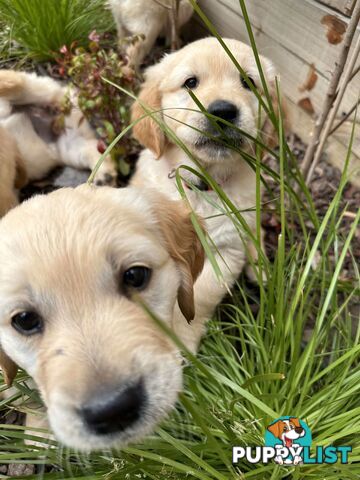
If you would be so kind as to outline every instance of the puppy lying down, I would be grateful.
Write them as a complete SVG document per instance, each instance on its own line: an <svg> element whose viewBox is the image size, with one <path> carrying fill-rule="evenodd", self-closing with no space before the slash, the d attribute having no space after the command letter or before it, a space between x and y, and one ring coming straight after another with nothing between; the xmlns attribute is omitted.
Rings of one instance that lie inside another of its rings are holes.
<svg viewBox="0 0 360 480"><path fill-rule="evenodd" d="M202 269L204 258L203 251L184 204L168 200L158 193L132 187L120 190L104 187L81 186L75 189L63 189L46 196L37 196L9 212L0 222L0 334L1 350L0 361L7 383L11 384L18 366L27 371L34 380L46 406L50 425L57 438L66 445L79 449L88 450L122 445L143 436L173 407L182 384L182 359L176 347L136 301L134 293L161 319L177 333L176 304L189 323L194 316L193 284Z"/></svg>
<svg viewBox="0 0 360 480"><path fill-rule="evenodd" d="M100 157L97 146L98 140L95 133L77 105L77 97L76 90L72 90L49 77L41 77L35 74L10 70L0 70L0 124L15 140L20 153L23 159L29 180L38 180L43 178L54 168L61 165L67 165L76 168L93 170ZM116 176L116 170L110 157L107 157L100 169L96 179L99 184L106 184L113 183ZM72 105L71 112L64 116L64 124L62 129L54 128L57 111L69 93Z"/></svg>

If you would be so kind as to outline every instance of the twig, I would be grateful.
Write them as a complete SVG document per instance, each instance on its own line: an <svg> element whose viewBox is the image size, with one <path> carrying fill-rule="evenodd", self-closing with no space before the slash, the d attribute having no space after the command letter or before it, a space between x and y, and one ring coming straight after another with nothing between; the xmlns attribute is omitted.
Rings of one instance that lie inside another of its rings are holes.
<svg viewBox="0 0 360 480"><path fill-rule="evenodd" d="M360 19L360 1L357 1L354 10L347 28L342 47L336 66L332 76L322 110L321 114L316 122L314 131L310 142L306 151L302 167L303 174L308 176L308 173L316 151L319 145L320 136L337 94L338 87L348 56L351 44Z"/></svg>
<svg viewBox="0 0 360 480"><path fill-rule="evenodd" d="M353 106L342 118L333 128L329 133L329 136L333 134L344 122L354 113L356 109L360 104L360 97L359 99Z"/></svg>
<svg viewBox="0 0 360 480"><path fill-rule="evenodd" d="M179 26L178 24L179 16L180 0L172 0L172 6L171 8L172 10L170 14L171 20L171 50L174 51L178 49L179 47Z"/></svg>
<svg viewBox="0 0 360 480"><path fill-rule="evenodd" d="M161 0L151 0L159 5L168 10L170 14L171 34L171 50L174 51L179 48L179 27L178 22L179 16L180 0L172 0L172 4L168 5L164 4Z"/></svg>
<svg viewBox="0 0 360 480"><path fill-rule="evenodd" d="M314 170L320 158L334 121L344 95L347 87L355 65L360 53L360 35L359 35L353 52L350 59L348 64L341 78L339 86L339 90L337 94L331 110L325 123L324 128L320 134L319 142L312 162L308 171L306 182L309 183L311 179Z"/></svg>
<svg viewBox="0 0 360 480"><path fill-rule="evenodd" d="M359 67L356 67L352 73L350 78L349 81L350 83L352 80L357 74L358 73L360 72L360 65L357 66Z"/></svg>

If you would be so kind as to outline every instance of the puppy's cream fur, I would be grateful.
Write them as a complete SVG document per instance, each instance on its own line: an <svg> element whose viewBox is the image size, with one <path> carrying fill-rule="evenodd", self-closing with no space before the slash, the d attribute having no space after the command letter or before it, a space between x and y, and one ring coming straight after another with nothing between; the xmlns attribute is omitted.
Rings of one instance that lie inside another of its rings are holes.
<svg viewBox="0 0 360 480"><path fill-rule="evenodd" d="M45 112L45 108L57 108L63 101L69 89L49 77L41 77L36 74L9 70L0 70L0 125L8 131L15 139L24 162L29 179L36 180L43 178L52 169L60 165L68 165L77 168L84 168L93 169L100 157L97 147L98 141L94 132L77 105L76 92L72 90L70 94L73 106L70 113L65 116L65 122L63 130L57 135L51 135L53 118ZM100 169L96 180L100 183L108 183L116 178L116 170L109 156L104 162ZM34 118L40 126L38 130L43 129L51 133L43 136L37 131Z"/></svg>
<svg viewBox="0 0 360 480"><path fill-rule="evenodd" d="M0 218L18 203L16 189L20 188L25 185L27 179L24 166L23 161L14 139L6 130L0 127Z"/></svg>
<svg viewBox="0 0 360 480"><path fill-rule="evenodd" d="M127 53L129 57L129 62L132 67L138 67L142 62L144 58L150 51L156 40L161 34L170 37L170 12L169 8L174 4L173 0L108 0L116 23L118 32L119 39L132 35L144 35L145 39L137 41L135 45L128 46ZM181 0L179 6L178 27L181 28L190 18L193 12L192 6L188 0Z"/></svg>
<svg viewBox="0 0 360 480"><path fill-rule="evenodd" d="M135 188L117 189L83 186L76 189L63 189L46 196L35 197L9 212L0 222L0 320L1 364L10 385L18 365L26 370L36 382L47 408L50 424L56 436L66 445L85 450L121 445L143 436L173 407L182 384L182 369L179 351L169 338L144 311L132 294L137 293L150 310L176 332L175 304L189 321L194 317L193 283L202 269L204 259L203 250L192 225L189 214L182 203L173 202L154 192ZM116 434L96 435L88 431L77 409L103 390L115 390L142 378L146 392L145 410L134 425ZM44 320L44 332L25 337L12 327L11 318L20 311L37 311ZM125 291L122 282L122 272L135 265L142 265L152 269L150 282L145 289L137 292Z"/></svg>
<svg viewBox="0 0 360 480"><path fill-rule="evenodd" d="M256 179L254 171L242 158L239 153L215 143L208 143L202 132L207 131L209 123L184 86L187 79L195 77L199 80L193 92L206 110L213 102L220 100L230 102L238 108L239 114L236 126L256 138L258 128L258 100L251 90L244 88L238 70L215 37L197 41L166 57L158 64L147 69L145 82L140 93L140 101L133 106L133 120L139 120L144 114L143 105L147 111L163 112L158 117L184 144L222 188L231 201L238 207L251 230L255 231ZM195 349L203 331L203 326L225 294L237 278L245 264L246 258L245 250L246 236L242 240L238 230L230 218L224 215L224 207L213 191L203 192L186 189L187 196L194 210L206 220L206 228L214 244L214 253L223 274L223 280L218 280L209 261L205 261L205 267L195 287L196 318L189 331L184 318L182 322L185 332L189 332L187 343ZM176 200L179 196L173 172L182 164L198 170L197 166L185 152L166 136L152 117L148 116L138 122L134 128L134 135L146 148L141 154L133 181L133 185L155 187L169 198ZM227 45L240 65L254 81L260 93L262 93L260 78L251 48L236 40L224 39ZM270 60L261 56L262 65L276 109L275 70ZM264 114L260 125L266 142L274 141L275 133ZM253 146L247 138L237 136L237 141L245 152L253 152ZM199 183L198 177L182 169L181 175L195 184ZM257 249L250 243L249 252L256 261Z"/></svg>

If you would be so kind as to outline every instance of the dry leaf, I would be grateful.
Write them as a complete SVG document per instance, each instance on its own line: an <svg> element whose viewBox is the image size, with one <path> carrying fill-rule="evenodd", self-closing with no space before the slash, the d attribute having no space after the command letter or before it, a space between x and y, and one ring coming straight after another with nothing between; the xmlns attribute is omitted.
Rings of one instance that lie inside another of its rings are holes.
<svg viewBox="0 0 360 480"><path fill-rule="evenodd" d="M344 34L347 26L346 23L334 15L327 15L322 18L321 23L326 26L327 30L327 36L328 42L335 45L341 43Z"/></svg>
<svg viewBox="0 0 360 480"><path fill-rule="evenodd" d="M314 88L316 83L318 79L318 76L315 69L315 65L311 63L309 70L308 75L304 83L304 84L299 87L299 91L302 92L307 91L305 90L310 91Z"/></svg>
<svg viewBox="0 0 360 480"><path fill-rule="evenodd" d="M311 115L312 115L316 112L315 111L310 98L308 97L299 100L298 105L304 110Z"/></svg>

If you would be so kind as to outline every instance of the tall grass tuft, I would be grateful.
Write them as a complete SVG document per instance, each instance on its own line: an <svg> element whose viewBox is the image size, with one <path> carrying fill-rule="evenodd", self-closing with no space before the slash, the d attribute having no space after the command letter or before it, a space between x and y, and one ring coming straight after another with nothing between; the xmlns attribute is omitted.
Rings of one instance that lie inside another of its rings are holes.
<svg viewBox="0 0 360 480"><path fill-rule="evenodd" d="M9 30L9 35L19 45L14 47L13 53L18 55L22 53L34 59L41 61L51 59L56 56L63 45L70 46L74 41L78 45L88 44L88 36L95 28L98 33L111 30L113 26L113 20L104 0L0 0L0 17L2 22Z"/></svg>

